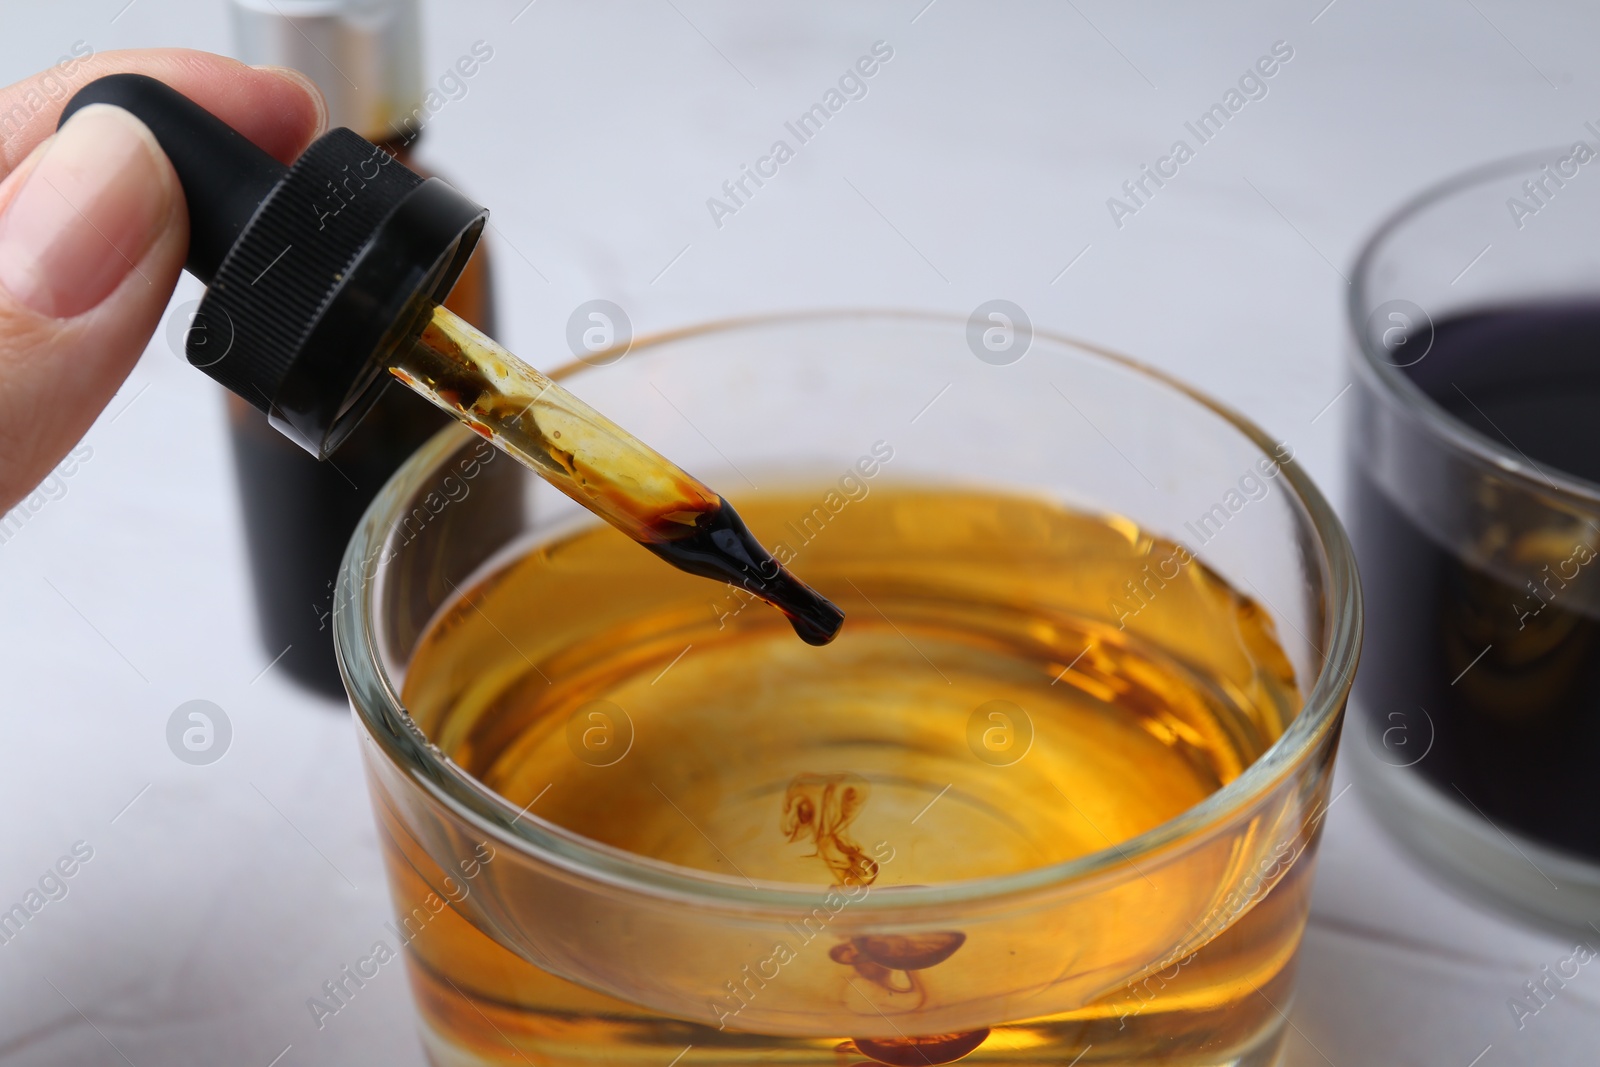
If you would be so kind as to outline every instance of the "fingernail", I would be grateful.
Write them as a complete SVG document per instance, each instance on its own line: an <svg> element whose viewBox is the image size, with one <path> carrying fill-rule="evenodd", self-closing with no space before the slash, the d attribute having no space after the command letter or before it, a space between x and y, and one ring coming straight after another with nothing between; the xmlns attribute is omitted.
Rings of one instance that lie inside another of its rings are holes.
<svg viewBox="0 0 1600 1067"><path fill-rule="evenodd" d="M109 296L136 268L170 219L175 182L152 134L127 111L107 105L92 105L76 113L61 129L0 216L0 285L22 304L43 315L64 319L83 313Z"/></svg>
<svg viewBox="0 0 1600 1067"><path fill-rule="evenodd" d="M294 68L275 65L258 65L254 69L270 73L282 79L292 82L302 89L314 104L318 115L313 136L319 136L327 131L329 114L325 96L315 81L301 71Z"/></svg>

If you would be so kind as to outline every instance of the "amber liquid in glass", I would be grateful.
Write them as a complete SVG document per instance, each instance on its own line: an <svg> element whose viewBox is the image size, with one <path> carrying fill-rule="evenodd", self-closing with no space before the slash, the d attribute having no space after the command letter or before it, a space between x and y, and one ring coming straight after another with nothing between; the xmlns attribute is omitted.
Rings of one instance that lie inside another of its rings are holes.
<svg viewBox="0 0 1600 1067"><path fill-rule="evenodd" d="M1006 875L1102 851L1182 813L1237 776L1277 738L1301 705L1292 670L1263 611L1195 561L1157 591L1157 640L1120 630L1103 593L1176 547L1118 518L1082 514L1039 499L974 491L879 486L816 519L826 490L753 493L739 507L763 544L788 546L809 580L843 607L850 620L833 644L810 648L750 596L672 570L603 525L531 547L466 590L424 634L405 679L403 699L424 732L460 765L533 817L643 856L752 881L886 888ZM628 1002L626 972L604 993L539 970L446 908L411 940L406 954L436 1064L746 1064L1116 1063L1223 1064L1280 1022L1305 913L1310 863L1300 863L1243 915L1205 932L1209 940L1184 966L1108 979L1106 994L1074 1011L1041 1018L994 1018L988 1026L951 1033L857 1036L863 1008L842 999L822 1038L740 1030L740 1005L756 986L719 990L723 1028L657 1014ZM961 935L843 938L824 930L816 939L841 975L841 994L897 1008L961 986ZM392 812L378 813L398 911L422 907L435 872ZM1194 878L1195 900L1216 899L1216 880ZM652 946L641 943L633 968L650 970ZM528 902L529 922L556 921Z"/></svg>

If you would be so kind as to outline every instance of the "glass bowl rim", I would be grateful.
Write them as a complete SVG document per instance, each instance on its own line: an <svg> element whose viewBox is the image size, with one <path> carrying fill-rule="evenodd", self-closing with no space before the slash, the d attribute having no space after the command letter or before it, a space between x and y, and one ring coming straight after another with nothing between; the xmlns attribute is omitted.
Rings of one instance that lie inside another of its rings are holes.
<svg viewBox="0 0 1600 1067"><path fill-rule="evenodd" d="M521 812L462 769L425 737L407 713L376 652L367 600L374 585L362 561L376 559L393 524L389 519L421 480L474 435L455 423L440 430L401 466L370 505L350 540L341 566L334 606L334 633L339 663L355 717L389 762L436 803L502 844L577 877L648 896L743 913L788 914L816 906L832 888L743 879L665 862L606 845ZM1001 875L915 887L885 887L851 902L851 912L904 919L961 904L989 904L1139 872L1139 860L1229 824L1308 759L1343 712L1359 656L1362 626L1361 591L1352 547L1330 504L1293 459L1280 463L1299 510L1315 535L1325 603L1323 662L1298 714L1283 735L1235 779L1182 813L1129 839L1069 860ZM661 332L633 341L629 352L705 335L823 321L871 320L966 327L960 316L928 312L843 308L734 317ZM1095 345L1035 327L1033 337L1108 363L1209 410L1268 457L1276 456L1277 443L1248 419L1163 371ZM559 381L590 368L572 360L549 374Z"/></svg>
<svg viewBox="0 0 1600 1067"><path fill-rule="evenodd" d="M1459 420L1400 369L1379 354L1364 327L1369 308L1370 275L1387 242L1413 220L1458 193L1528 169L1531 165L1546 163L1567 150L1563 147L1522 152L1486 162L1432 183L1411 196L1384 218L1362 245L1352 269L1347 302L1347 324L1355 343L1357 369L1383 398L1420 423L1429 434L1482 469L1490 469L1533 494L1544 497L1552 489L1600 510L1600 484L1556 467L1538 467L1511 448Z"/></svg>

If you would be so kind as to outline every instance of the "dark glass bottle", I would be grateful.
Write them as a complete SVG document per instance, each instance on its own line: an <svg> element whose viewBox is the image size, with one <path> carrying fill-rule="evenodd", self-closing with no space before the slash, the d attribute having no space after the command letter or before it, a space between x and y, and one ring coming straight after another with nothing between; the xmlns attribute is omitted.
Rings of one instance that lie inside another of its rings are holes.
<svg viewBox="0 0 1600 1067"><path fill-rule="evenodd" d="M260 633L267 657L298 682L330 697L343 698L344 691L334 655L331 615L336 577L345 546L367 505L404 460L451 419L396 382L329 461L318 461L268 424L266 416L236 396L227 394L230 435L239 485ZM328 9L315 16L294 16L244 0L232 0L237 53L250 64L288 66L304 71L322 87L329 104L330 126L347 126L392 151L400 162L427 177L429 173L412 160L422 114L417 0L362 1L359 12ZM445 303L455 313L491 335L495 330L491 273L481 243ZM358 90L333 66L333 57L362 70L365 90Z"/></svg>

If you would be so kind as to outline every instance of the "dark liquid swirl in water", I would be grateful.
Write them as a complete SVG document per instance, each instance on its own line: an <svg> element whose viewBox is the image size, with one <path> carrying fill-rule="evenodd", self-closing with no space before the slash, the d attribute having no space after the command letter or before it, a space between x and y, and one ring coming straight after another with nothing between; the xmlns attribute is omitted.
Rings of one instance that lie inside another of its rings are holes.
<svg viewBox="0 0 1600 1067"><path fill-rule="evenodd" d="M1535 593L1469 562L1425 532L1413 519L1414 503L1442 489L1420 466L1399 455L1403 500L1375 482L1365 462L1352 464L1350 510L1366 605L1366 638L1355 691L1383 760L1425 777L1450 801L1509 829L1574 853L1600 859L1600 674L1600 619L1572 586L1590 582L1600 561L1580 563L1600 538L1596 532L1555 531L1548 544L1526 546L1528 579L1558 576ZM1514 306L1440 321L1427 356L1404 372L1457 419L1541 468L1600 481L1600 304Z"/></svg>
<svg viewBox="0 0 1600 1067"><path fill-rule="evenodd" d="M877 880L881 867L848 835L849 827L871 798L871 784L861 776L845 772L829 774L804 773L793 778L786 792L780 831L790 843L804 842L815 847L814 856L823 862L841 885L863 891ZM833 962L853 968L857 977L894 996L911 998L900 1008L925 1006L928 993L918 973L946 962L967 941L964 932L950 931L908 935L892 934L853 936L832 946L828 955ZM889 1067L932 1067L966 1057L986 1040L991 1030L986 1027L957 1033L851 1039L857 1051Z"/></svg>

